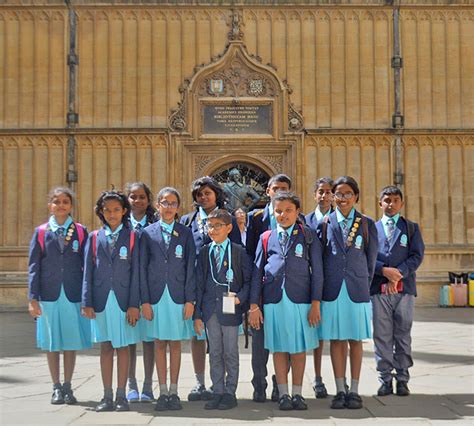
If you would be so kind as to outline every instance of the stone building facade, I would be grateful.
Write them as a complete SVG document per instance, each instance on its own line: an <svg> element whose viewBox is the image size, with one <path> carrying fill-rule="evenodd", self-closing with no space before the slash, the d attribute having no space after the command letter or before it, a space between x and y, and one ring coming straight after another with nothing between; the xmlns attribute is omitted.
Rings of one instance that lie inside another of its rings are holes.
<svg viewBox="0 0 474 426"><path fill-rule="evenodd" d="M90 229L98 225L92 209L100 190L113 186L120 189L126 181L144 180L156 191L164 185L174 185L184 194L183 213L191 208L189 185L198 175L225 175L231 167L239 167L256 188L270 175L282 171L292 176L306 212L313 208L312 187L317 176L351 174L361 185L360 209L369 216L379 217L377 193L385 184L398 183L406 194L405 215L421 224L427 248L419 279L420 303L436 303L438 286L447 279L447 271L474 270L474 5L468 0L385 1L381 0L206 1L6 0L0 6L0 305L7 309L25 305L28 244L34 227L47 219L46 193L52 186L68 184L76 191L75 217Z"/></svg>

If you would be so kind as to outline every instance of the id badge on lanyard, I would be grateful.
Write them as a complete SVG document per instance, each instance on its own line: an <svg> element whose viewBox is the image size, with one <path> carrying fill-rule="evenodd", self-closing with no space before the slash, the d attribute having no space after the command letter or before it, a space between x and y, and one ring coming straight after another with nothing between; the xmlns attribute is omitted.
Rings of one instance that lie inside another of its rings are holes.
<svg viewBox="0 0 474 426"><path fill-rule="evenodd" d="M228 291L223 294L222 307L222 312L225 314L235 314L235 301L236 293L230 291L230 287L233 281L234 277L232 268L231 245L231 242L228 243L228 255L229 265L228 269L226 273L226 279L227 283L221 283L216 280L212 266L211 254L209 250L209 257L211 268L211 274L214 282L218 285L226 286Z"/></svg>

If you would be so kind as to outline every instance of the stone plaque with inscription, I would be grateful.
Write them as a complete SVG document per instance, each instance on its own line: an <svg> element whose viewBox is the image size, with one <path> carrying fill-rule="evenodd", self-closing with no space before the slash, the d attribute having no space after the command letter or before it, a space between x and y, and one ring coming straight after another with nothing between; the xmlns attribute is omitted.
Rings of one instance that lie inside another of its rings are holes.
<svg viewBox="0 0 474 426"><path fill-rule="evenodd" d="M207 134L220 134L224 135L233 134L263 134L272 135L272 104L252 105L233 104L221 105L203 105L202 117L203 121L202 126L202 133Z"/></svg>

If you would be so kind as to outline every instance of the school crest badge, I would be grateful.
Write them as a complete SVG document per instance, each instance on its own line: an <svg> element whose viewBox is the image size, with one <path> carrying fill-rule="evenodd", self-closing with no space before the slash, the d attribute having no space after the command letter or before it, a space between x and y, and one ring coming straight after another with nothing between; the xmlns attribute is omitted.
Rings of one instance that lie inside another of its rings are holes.
<svg viewBox="0 0 474 426"><path fill-rule="evenodd" d="M119 252L120 259L125 260L126 260L128 256L127 247L125 246L121 246Z"/></svg>
<svg viewBox="0 0 474 426"><path fill-rule="evenodd" d="M357 249L361 249L363 242L363 237L360 235L358 235L355 241L355 248Z"/></svg>
<svg viewBox="0 0 474 426"><path fill-rule="evenodd" d="M400 245L403 247L407 247L408 242L408 238L406 234L402 234L400 238Z"/></svg>
<svg viewBox="0 0 474 426"><path fill-rule="evenodd" d="M181 259L183 256L183 248L182 246L178 244L175 249L175 257L179 259Z"/></svg>
<svg viewBox="0 0 474 426"><path fill-rule="evenodd" d="M300 243L296 245L295 250L295 256L301 258L303 255L303 247Z"/></svg>
<svg viewBox="0 0 474 426"><path fill-rule="evenodd" d="M78 240L74 240L72 244L72 248L73 252L77 253L79 249L79 242Z"/></svg>

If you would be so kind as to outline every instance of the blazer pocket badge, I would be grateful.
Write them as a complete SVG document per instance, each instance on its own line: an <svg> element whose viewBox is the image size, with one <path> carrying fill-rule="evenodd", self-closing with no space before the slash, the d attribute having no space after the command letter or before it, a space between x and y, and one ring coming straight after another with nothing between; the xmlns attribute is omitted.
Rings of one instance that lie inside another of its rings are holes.
<svg viewBox="0 0 474 426"><path fill-rule="evenodd" d="M183 247L181 245L177 245L175 249L175 257L179 259L181 259L183 256Z"/></svg>
<svg viewBox="0 0 474 426"><path fill-rule="evenodd" d="M357 249L361 249L363 242L363 237L360 235L359 234L356 238L355 244L355 248Z"/></svg>
<svg viewBox="0 0 474 426"><path fill-rule="evenodd" d="M302 244L298 243L295 248L295 256L301 258L303 255L303 248Z"/></svg>
<svg viewBox="0 0 474 426"><path fill-rule="evenodd" d="M408 238L406 234L402 234L400 238L400 245L403 247L407 247L408 242Z"/></svg>
<svg viewBox="0 0 474 426"><path fill-rule="evenodd" d="M73 252L77 253L79 249L79 242L78 240L74 240L72 244L72 248Z"/></svg>
<svg viewBox="0 0 474 426"><path fill-rule="evenodd" d="M119 251L119 253L120 259L125 260L127 260L127 248L126 246L122 246Z"/></svg>

